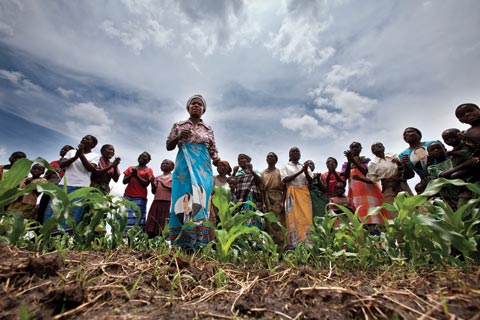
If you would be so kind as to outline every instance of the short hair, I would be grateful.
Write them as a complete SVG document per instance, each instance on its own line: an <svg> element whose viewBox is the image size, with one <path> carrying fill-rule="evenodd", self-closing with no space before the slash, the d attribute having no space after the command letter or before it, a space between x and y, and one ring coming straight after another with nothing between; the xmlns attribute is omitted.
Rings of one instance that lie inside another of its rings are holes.
<svg viewBox="0 0 480 320"><path fill-rule="evenodd" d="M146 151L145 151L140 154L144 154L144 153L148 155L149 161L151 160L151 155Z"/></svg>
<svg viewBox="0 0 480 320"><path fill-rule="evenodd" d="M267 155L267 156L271 154L275 157L278 162L278 156L273 152L269 152Z"/></svg>
<svg viewBox="0 0 480 320"><path fill-rule="evenodd" d="M471 103L466 103L459 105L455 110L455 112L462 107L468 106L478 109L480 109L478 105Z"/></svg>
<svg viewBox="0 0 480 320"><path fill-rule="evenodd" d="M16 151L11 154L10 158L15 158L17 159L26 158L26 154L24 152L20 151Z"/></svg>
<svg viewBox="0 0 480 320"><path fill-rule="evenodd" d="M241 159L239 158L242 157L246 158L249 163L251 162L251 157L245 154L241 153L242 154L239 154L237 159Z"/></svg>
<svg viewBox="0 0 480 320"><path fill-rule="evenodd" d="M360 142L355 141L351 143L349 147L351 148L353 145L357 144L361 147L359 148L362 148L362 146Z"/></svg>
<svg viewBox="0 0 480 320"><path fill-rule="evenodd" d="M412 127L409 127L405 128L404 132L409 129L413 130L418 134L420 139L422 138L422 134L420 130L416 128Z"/></svg>
<svg viewBox="0 0 480 320"><path fill-rule="evenodd" d="M109 144L105 144L101 147L100 151L102 152L106 149L111 146L113 147L113 145Z"/></svg>
<svg viewBox="0 0 480 320"><path fill-rule="evenodd" d="M326 161L327 162L330 160L334 161L337 166L338 166L338 161L333 157L328 157Z"/></svg>

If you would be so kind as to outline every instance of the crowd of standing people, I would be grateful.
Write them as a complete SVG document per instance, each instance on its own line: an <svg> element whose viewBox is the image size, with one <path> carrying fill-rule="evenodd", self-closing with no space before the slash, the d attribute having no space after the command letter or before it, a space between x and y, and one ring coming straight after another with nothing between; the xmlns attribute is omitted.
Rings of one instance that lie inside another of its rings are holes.
<svg viewBox="0 0 480 320"><path fill-rule="evenodd" d="M338 204L344 206L355 212L368 228L375 231L389 219L395 219L396 212L383 209L372 215L369 209L393 202L396 195L403 191L414 194L406 181L417 175L421 181L415 185L415 193L422 193L430 180L439 178L458 179L478 184L480 180L480 110L477 105L469 103L458 106L454 112L460 122L471 126L464 131L454 128L445 130L442 134L443 143L439 140L423 141L421 130L408 126L402 136L408 147L398 154L385 152L385 147L380 141L371 146L373 160L361 155L362 144L354 141L344 153L345 161L338 171L339 162L333 156L326 159L327 172L315 173L315 164L312 160L301 161L301 150L294 146L288 151L289 162L277 168L279 157L272 151L266 155L267 168L262 171L253 168L250 155L242 153L238 155L237 164L233 168L228 161L220 158L212 128L203 121L202 116L206 111L207 103L201 95L194 95L186 103L188 118L173 125L166 142L166 150L178 150L175 162L165 158L161 164L162 175L155 176L152 168L147 167L152 157L145 151L138 156L138 164L127 168L124 172L123 182L126 186L124 198L136 204L140 210L140 218L135 211L128 211L128 229L138 223L152 237L161 234L168 224L170 242L191 249L204 246L215 238L209 225L218 223L217 210L210 199L214 196L214 186L231 191L231 202L248 201L256 207L246 204L240 209L273 212L280 223L286 227L286 239L276 224L266 223L265 229L277 243L288 248L293 248L309 236L316 216L323 217L328 209L339 213ZM60 159L50 162L55 171L46 171L38 162L31 167L31 177L26 177L19 187L23 188L30 183L48 181L66 187L68 193L90 185L106 195L110 192L110 182L119 180L121 159L115 157L115 149L110 143L102 146L100 155L93 151L98 141L93 135L85 135L76 148L65 145L60 152ZM43 195L37 207L38 192L33 191L11 203L7 210L24 212L25 217L43 223L51 217L52 209L47 195ZM473 196L467 188L450 186L441 190L439 196L455 208ZM9 164L0 167L0 180L4 170L8 170L18 159L27 157L24 152L14 152L9 160ZM71 214L77 224L82 220L84 208L76 206ZM147 215L147 197L149 185L154 198ZM252 221L249 225L261 227L258 221ZM216 167L218 174L214 175L212 165ZM444 143L452 149L447 150Z"/></svg>

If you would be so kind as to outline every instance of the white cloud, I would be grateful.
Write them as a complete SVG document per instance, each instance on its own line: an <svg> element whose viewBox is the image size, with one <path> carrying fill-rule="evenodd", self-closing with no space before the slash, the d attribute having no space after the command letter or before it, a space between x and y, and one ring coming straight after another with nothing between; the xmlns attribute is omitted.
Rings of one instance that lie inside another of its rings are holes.
<svg viewBox="0 0 480 320"><path fill-rule="evenodd" d="M151 45L160 48L166 47L170 43L174 36L173 32L159 23L158 21L149 18L148 20L140 23L129 21L117 25L113 21L107 20L102 23L101 27L108 36L113 39L117 39L126 46L131 48L135 54L139 55L143 51L146 46Z"/></svg>
<svg viewBox="0 0 480 320"><path fill-rule="evenodd" d="M114 125L114 123L107 111L91 102L80 103L73 106L65 112L66 118L66 125L67 129L72 136L78 135L79 133L84 134L90 134L97 135L97 138L101 136L108 136L108 134Z"/></svg>
<svg viewBox="0 0 480 320"><path fill-rule="evenodd" d="M1 69L0 70L0 78L3 78L7 80L12 84L22 91L32 92L38 92L43 90L37 85L33 83L22 74L23 73L13 71L9 71Z"/></svg>
<svg viewBox="0 0 480 320"><path fill-rule="evenodd" d="M59 87L58 86L57 91L61 94L66 98L70 98L71 96L76 95L75 91L74 90L70 90L62 88L63 87Z"/></svg>
<svg viewBox="0 0 480 320"><path fill-rule="evenodd" d="M302 116L295 116L282 119L281 123L284 128L294 131L298 131L302 137L310 139L319 138L325 137L332 133L332 128L329 126L321 126L316 119L308 115L304 115Z"/></svg>
<svg viewBox="0 0 480 320"><path fill-rule="evenodd" d="M325 78L325 81L330 84L338 84L349 79L353 77L359 77L367 74L371 68L371 64L365 61L359 61L347 66L345 65L339 65L337 64L332 66L330 72L329 71Z"/></svg>
<svg viewBox="0 0 480 320"><path fill-rule="evenodd" d="M332 24L334 20L332 16L328 13L326 0L319 3L305 1L300 3L291 2L288 8L288 12L284 17L278 32L270 32L269 39L265 44L267 48L271 50L274 56L279 57L280 61L287 63L292 63L301 65L307 69L310 70L323 64L335 54L336 50L333 46L326 44L322 35Z"/></svg>
<svg viewBox="0 0 480 320"><path fill-rule="evenodd" d="M333 65L330 71L326 74L324 83L309 92L309 96L313 98L313 103L319 107L314 109L314 114L317 118L311 116L306 114L301 117L296 117L292 123L282 122L285 128L295 131L299 131L303 137L311 136L316 137L325 137L326 133L335 131L350 132L354 131L364 126L368 120L367 116L377 104L377 100L362 95L349 89L348 84L352 78L363 80L368 79L369 63L362 61L348 65Z"/></svg>

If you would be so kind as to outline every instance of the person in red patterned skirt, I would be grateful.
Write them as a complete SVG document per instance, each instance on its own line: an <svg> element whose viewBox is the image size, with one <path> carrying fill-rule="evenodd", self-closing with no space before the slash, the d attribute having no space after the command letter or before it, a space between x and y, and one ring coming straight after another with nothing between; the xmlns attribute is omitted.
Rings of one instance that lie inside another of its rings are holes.
<svg viewBox="0 0 480 320"><path fill-rule="evenodd" d="M172 172L174 169L174 162L168 159L164 159L161 164L161 168L162 174L154 178L151 178L151 182L152 192L155 196L152 204L149 210L145 226L145 231L151 238L161 234L165 227L170 214L172 179Z"/></svg>

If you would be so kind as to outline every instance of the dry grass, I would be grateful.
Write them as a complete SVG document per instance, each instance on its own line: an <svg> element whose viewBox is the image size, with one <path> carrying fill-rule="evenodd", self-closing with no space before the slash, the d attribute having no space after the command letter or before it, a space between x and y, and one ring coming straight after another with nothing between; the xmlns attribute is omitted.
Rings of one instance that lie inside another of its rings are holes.
<svg viewBox="0 0 480 320"><path fill-rule="evenodd" d="M352 271L334 269L322 270L305 267L293 269L281 263L274 271L230 265L221 265L214 261L189 256L159 255L152 251L138 252L123 248L105 252L67 252L64 258L58 253L42 255L8 246L0 246L0 293L0 319L18 319L23 305L30 317L41 319L145 319L160 318L183 319L254 319L390 319L394 317L402 319L480 319L480 293L479 268L414 272L404 267L393 266L385 270L376 269Z"/></svg>

